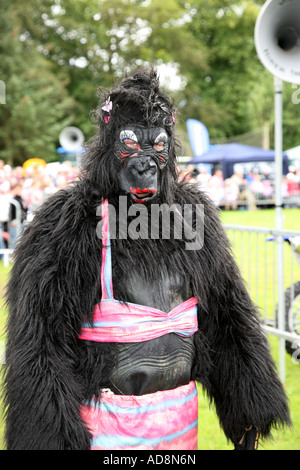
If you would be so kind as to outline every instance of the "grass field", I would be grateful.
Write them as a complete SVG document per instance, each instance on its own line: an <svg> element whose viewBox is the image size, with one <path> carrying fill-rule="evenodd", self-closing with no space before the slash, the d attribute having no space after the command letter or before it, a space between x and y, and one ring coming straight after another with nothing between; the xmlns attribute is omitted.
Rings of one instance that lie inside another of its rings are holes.
<svg viewBox="0 0 300 470"><path fill-rule="evenodd" d="M277 245L273 242L267 241L268 235L265 234L228 231L228 235L231 241L233 251L241 270L249 291L253 300L259 307L263 316L270 319L274 318L274 313L277 307L278 302L277 273ZM224 224L254 226L259 226L270 229L275 228L275 214L274 210L259 210L261 211L249 212L244 211L236 212L221 212L221 219ZM288 243L284 243L284 277L285 289L300 279L300 267L297 263L290 247ZM300 233L300 209L284 210L284 229L289 230L298 230Z"/></svg>
<svg viewBox="0 0 300 470"><path fill-rule="evenodd" d="M249 287L253 300L257 303L261 310L266 309L269 318L274 310L274 298L264 298L264 288L270 288L270 284L273 280L273 263L270 255L266 267L264 262L265 250L274 250L272 243L266 245L265 236L259 238L258 257L258 273L255 269L249 270L249 266L253 265L255 260L251 258L248 248L248 241L244 240L243 251L240 239L235 239L233 245L233 251L244 276L249 282ZM293 423L293 429L282 431L274 431L272 441L262 443L259 449L272 450L300 450L300 364L294 364L290 356L286 353L286 375L285 388L290 402L290 406ZM214 410L209 408L205 397L200 394L199 431L199 449L226 449L230 448L219 426ZM255 226L275 228L275 210L260 210L251 212L245 211L221 211L221 221L225 224ZM283 210L284 228L288 230L300 230L300 209ZM290 272L287 265L291 262L292 255L289 246L285 244L284 251L286 272L285 281L286 286L290 284ZM269 335L272 354L278 364L278 340L274 337ZM295 266L293 274L296 280L300 280L300 267ZM256 246L256 236L250 244ZM264 287L264 278L267 277L267 283Z"/></svg>
<svg viewBox="0 0 300 470"><path fill-rule="evenodd" d="M293 429L282 431L274 431L273 440L261 444L260 449L265 450L300 450L300 364L294 364L289 355L286 355L286 377L285 388L290 401L290 406L293 423ZM220 428L214 409L209 407L207 400L199 387L199 450L228 450L232 449L232 445L227 443L226 439ZM275 227L275 215L274 210L260 210L255 212L237 211L221 212L221 219L224 224L233 224L268 227ZM240 256L240 242L237 242L233 251L238 253L236 257L239 264L243 264L243 271L252 278L251 282L254 286L254 300L263 308L264 299L261 287L257 291L256 286L261 283L257 281L257 273L249 270L250 260L250 256L247 249L242 250L243 254ZM300 209L284 210L284 225L286 229L300 230ZM0 261L0 292L3 291L7 278L9 270ZM0 340L5 341L4 327L6 315L3 305L0 311ZM272 353L276 363L278 360L278 340L270 335L269 337ZM4 422L0 423L0 449L4 449L3 438ZM294 275L300 279L300 268L295 268ZM271 310L275 307L270 300L268 307ZM287 262L289 262L290 251L288 249L285 254L288 257ZM266 268L272 271L272 264ZM265 266L259 266L259 269L265 269ZM289 275L285 283L289 283ZM264 247L260 247L263 253Z"/></svg>

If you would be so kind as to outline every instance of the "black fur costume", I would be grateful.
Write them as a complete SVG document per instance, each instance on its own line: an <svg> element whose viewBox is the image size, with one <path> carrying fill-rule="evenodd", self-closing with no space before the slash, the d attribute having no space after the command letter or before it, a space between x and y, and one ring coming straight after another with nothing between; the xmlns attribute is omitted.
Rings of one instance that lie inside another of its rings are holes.
<svg viewBox="0 0 300 470"><path fill-rule="evenodd" d="M80 180L67 189L60 191L45 202L25 231L17 247L7 295L10 314L8 323L6 387L5 396L7 408L6 439L8 449L90 449L90 435L79 414L79 407L84 400L99 396L102 388L111 387L109 377L117 361L116 344L79 341L78 336L83 320L91 317L94 306L100 299L101 240L97 236L97 210L103 197L116 206L120 192L118 176L123 164L114 154L116 132L121 126L130 123L164 126L170 138L169 161L161 172L161 189L156 203L204 204L204 247L198 250L186 250L184 240L142 239L112 240L113 280L116 298L127 300L126 280L129 271L134 273L149 290L155 290L158 297L166 295L166 287L161 280L177 274L183 278L199 301L198 312L199 329L194 338L196 356L191 369L191 378L200 382L215 405L221 425L227 437L234 443L238 443L249 425L257 426L263 438L270 436L271 428L290 423L286 397L279 379L258 319L257 311L250 299L230 250L229 243L219 220L217 210L204 194L190 185L177 183L174 128L172 120L173 105L159 89L156 71L144 69L125 80L109 93L104 92L97 114L100 131L92 141L86 151ZM109 96L113 103L109 123L104 121L103 103Z"/></svg>

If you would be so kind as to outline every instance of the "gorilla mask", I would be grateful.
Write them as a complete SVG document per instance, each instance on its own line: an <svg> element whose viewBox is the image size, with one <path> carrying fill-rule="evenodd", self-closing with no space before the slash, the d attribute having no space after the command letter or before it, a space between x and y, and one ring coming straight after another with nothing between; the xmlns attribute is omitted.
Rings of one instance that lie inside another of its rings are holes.
<svg viewBox="0 0 300 470"><path fill-rule="evenodd" d="M121 127L116 144L116 155L122 162L122 170L119 177L119 183L121 188L126 194L130 196L132 201L136 203L146 203L152 201L159 194L161 179L161 171L166 165L168 161L169 141L167 131L161 127L147 127L137 124L130 124Z"/></svg>
<svg viewBox="0 0 300 470"><path fill-rule="evenodd" d="M176 111L170 98L160 89L158 76L155 68L143 68L123 80L110 90L101 90L99 107L93 113L99 126L99 135L95 136L83 158L83 170L96 185L101 188L101 192L105 198L122 194L126 194L130 203L150 203L158 199L169 204L173 204L173 184L177 180L176 165L176 148L179 144L175 137L175 115Z"/></svg>

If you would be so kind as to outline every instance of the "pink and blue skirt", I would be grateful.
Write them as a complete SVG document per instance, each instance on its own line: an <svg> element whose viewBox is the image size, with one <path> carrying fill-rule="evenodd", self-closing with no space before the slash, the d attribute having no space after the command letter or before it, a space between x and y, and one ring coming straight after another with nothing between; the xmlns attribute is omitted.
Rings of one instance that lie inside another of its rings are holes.
<svg viewBox="0 0 300 470"><path fill-rule="evenodd" d="M197 391L195 381L172 390L161 391L141 396L117 395L109 390L103 391L99 402L93 402L88 406L82 404L81 415L92 435L91 450L197 450L198 418L198 402Z"/></svg>

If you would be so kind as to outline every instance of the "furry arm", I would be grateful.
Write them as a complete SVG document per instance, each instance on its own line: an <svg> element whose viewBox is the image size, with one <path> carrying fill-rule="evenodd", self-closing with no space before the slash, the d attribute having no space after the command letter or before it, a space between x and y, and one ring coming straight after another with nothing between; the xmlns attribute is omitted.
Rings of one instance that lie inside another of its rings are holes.
<svg viewBox="0 0 300 470"><path fill-rule="evenodd" d="M210 201L200 198L205 206L204 223L204 246L198 253L199 261L197 265L198 273L195 280L194 292L198 292L199 301L199 330L196 340L199 348L198 363L198 378L207 390L209 397L214 401L221 424L227 437L235 443L239 442L245 431L250 425L257 426L262 437L270 436L271 428L290 423L287 399L269 350L268 342L262 330L257 309L250 298L239 270L232 255L227 237L221 225L217 212ZM204 350L206 351L204 359L199 359ZM201 280L206 279L205 286L201 285Z"/></svg>
<svg viewBox="0 0 300 470"><path fill-rule="evenodd" d="M76 374L77 362L76 340L82 317L91 311L95 301L97 280L93 276L94 269L90 269L86 247L90 238L96 243L96 229L90 222L87 211L94 210L84 205L84 198L79 199L76 190L69 195L67 191L61 191L47 201L38 212L33 221L27 228L17 249L7 292L7 300L10 312L8 323L7 356L7 368L5 382L5 399L7 407L6 440L8 449L88 449L90 436L86 428L79 418L79 405L83 396L83 388L79 378ZM78 276L78 263L79 259L81 264L81 272Z"/></svg>

